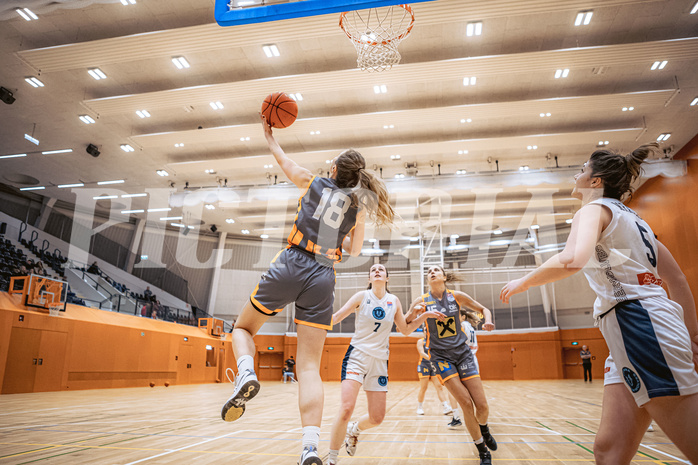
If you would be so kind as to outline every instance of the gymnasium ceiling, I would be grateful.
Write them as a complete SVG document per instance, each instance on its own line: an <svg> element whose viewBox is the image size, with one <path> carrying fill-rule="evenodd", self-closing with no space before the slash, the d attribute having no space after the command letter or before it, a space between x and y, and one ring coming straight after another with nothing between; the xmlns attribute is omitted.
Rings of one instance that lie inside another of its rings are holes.
<svg viewBox="0 0 698 465"><path fill-rule="evenodd" d="M441 196L442 216L433 205L423 205L421 212L444 224L444 235L483 233L499 228L512 235L527 209L542 212L534 222L564 225L581 204L570 197L573 175L601 141L626 151L668 132L672 136L662 145L669 158L697 134L698 105L690 105L698 95L698 13L690 14L697 0L516 0L442 0L412 4L417 19L412 34L399 46L403 61L389 72L369 73L356 69L356 51L338 26L338 14L224 28L213 20L213 0L140 0L125 6L118 0L60 2L13 0L0 5L0 85L13 91L16 101L13 105L0 104L0 156L27 153L26 157L0 158L0 182L16 188L46 187L23 194L58 199L58 206L76 202L80 191L106 195L152 193L148 196L98 201L98 207L121 216L121 211L167 207L167 194L154 194L154 189L193 192L202 187L231 186L241 201L207 199L216 209L197 207L183 219L208 234L211 223L232 235L283 237L293 218L297 189L279 184L285 179L267 149L257 117L262 99L277 90L302 94L299 119L291 128L274 131L281 145L294 160L320 174L328 168L326 161L348 146L359 149L386 181L403 218L397 232L412 237L420 230L414 206L436 188ZM159 217L182 215L180 207L167 213L124 214L163 224ZM553 212L531 196L544 189L553 189ZM17 7L31 7L40 19L27 22L13 10ZM589 25L574 26L579 11L594 11ZM482 35L468 37L467 22L482 21ZM261 45L276 44L281 56L268 59ZM171 61L174 56L185 56L191 68L178 70ZM97 145L102 155L95 159L85 152L87 144ZM95 81L87 69L99 68L108 78ZM24 80L34 75L45 85L35 89ZM99 187L97 181L124 180L123 184ZM39 152L69 148L74 152L44 155ZM58 188L57 185L85 182L82 188ZM568 77L555 79L557 69L569 69ZM78 116L90 115L96 123L85 125ZM24 139L27 133L40 141L39 147ZM375 85L386 85L387 93L375 94ZM209 104L218 100L225 107L215 111ZM476 77L475 85L464 85L464 77ZM148 110L150 118L140 118L135 111ZM650 69L657 62L667 61L663 69ZM126 143L135 149L127 153L119 148ZM267 200L285 197L278 205ZM391 232L374 233L386 239Z"/></svg>

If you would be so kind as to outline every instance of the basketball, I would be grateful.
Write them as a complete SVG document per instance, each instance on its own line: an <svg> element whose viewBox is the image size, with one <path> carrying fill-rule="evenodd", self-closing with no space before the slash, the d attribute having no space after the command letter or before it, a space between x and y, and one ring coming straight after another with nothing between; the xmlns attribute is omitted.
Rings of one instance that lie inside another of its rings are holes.
<svg viewBox="0 0 698 465"><path fill-rule="evenodd" d="M298 107L297 102L284 92L274 92L266 97L262 105L262 115L265 116L267 123L274 128L285 128L291 125L296 120L298 112Z"/></svg>

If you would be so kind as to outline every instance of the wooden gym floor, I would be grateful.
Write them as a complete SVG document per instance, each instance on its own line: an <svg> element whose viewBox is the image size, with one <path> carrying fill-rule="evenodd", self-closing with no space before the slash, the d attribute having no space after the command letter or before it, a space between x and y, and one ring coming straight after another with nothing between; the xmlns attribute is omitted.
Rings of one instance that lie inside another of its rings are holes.
<svg viewBox="0 0 698 465"><path fill-rule="evenodd" d="M219 416L220 407L232 391L231 384L197 385L4 395L0 397L0 464L235 464L296 464L300 447L300 423L296 400L298 385L263 381L260 395L250 403L244 416L235 423L224 423ZM490 425L500 447L493 455L495 464L574 464L593 463L592 447L601 412L602 381L586 384L580 380L558 381L485 381L491 410ZM388 393L388 410L383 425L362 434L355 458L340 452L340 463L345 465L478 464L476 452L464 428L449 430L432 386L427 391L424 416L415 415L418 382L393 382ZM647 433L633 463L689 463L655 425L656 432ZM325 408L319 453L327 453L330 427L339 401L340 385L336 382L325 384ZM366 412L365 396L361 392L355 414Z"/></svg>

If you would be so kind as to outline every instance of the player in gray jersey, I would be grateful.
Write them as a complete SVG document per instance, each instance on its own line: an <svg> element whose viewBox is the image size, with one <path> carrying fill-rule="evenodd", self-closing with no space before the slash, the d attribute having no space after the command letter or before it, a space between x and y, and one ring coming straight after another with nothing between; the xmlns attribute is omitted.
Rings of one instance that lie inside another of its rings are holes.
<svg viewBox="0 0 698 465"><path fill-rule="evenodd" d="M455 279L455 275L447 274L441 266L431 266L426 274L430 292L413 301L405 321L410 321L414 316L426 311L435 311L444 314L445 319L428 319L425 323L426 348L439 378L456 400L463 410L465 424L478 449L481 465L488 465L492 464L490 450L497 450L497 444L490 432L487 424L489 409L483 386L479 375L479 371L467 343L467 337L462 328L459 315L462 307L476 311L485 317L483 329L489 331L494 329L490 310L480 304L465 293L447 289L446 283Z"/></svg>
<svg viewBox="0 0 698 465"><path fill-rule="evenodd" d="M631 462L652 419L692 463L698 463L698 372L698 324L695 302L686 278L668 249L658 241L648 224L620 201L626 194L632 192L631 184L641 173L641 164L658 145L653 143L638 148L626 156L609 150L596 150L575 178L574 196L582 200L582 208L575 214L565 249L549 259L540 267L522 278L509 282L499 294L503 302L508 303L511 297L530 288L562 279L582 270L597 297L594 307L594 315L609 348L610 355L606 362L601 423L594 443L594 455L597 464L623 465ZM668 297L661 284L666 284L672 300Z"/></svg>
<svg viewBox="0 0 698 465"><path fill-rule="evenodd" d="M429 318L444 319L443 315L437 312L425 312L408 324L405 320L400 300L394 295L387 292L388 272L383 264L374 264L369 271L369 290L357 292L333 317L333 323L340 322L350 314L355 313L355 332L342 363L341 406L332 428L328 465L336 465L339 451L343 440L348 455L353 456L356 450L359 434L363 431L381 424L385 415L388 380L389 341L393 323L403 335L409 335ZM368 412L356 421L349 423L357 398L359 390L362 384L367 397Z"/></svg>

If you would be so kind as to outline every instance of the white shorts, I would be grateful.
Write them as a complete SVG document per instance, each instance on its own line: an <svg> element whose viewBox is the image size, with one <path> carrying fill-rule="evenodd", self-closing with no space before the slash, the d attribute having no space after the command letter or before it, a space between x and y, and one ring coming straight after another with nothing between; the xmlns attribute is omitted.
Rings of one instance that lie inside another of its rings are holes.
<svg viewBox="0 0 698 465"><path fill-rule="evenodd" d="M388 361L370 356L350 345L347 350L342 365L342 369L341 380L353 380L363 384L364 391L387 391L388 379Z"/></svg>
<svg viewBox="0 0 698 465"><path fill-rule="evenodd" d="M610 352L605 364L604 385L620 383L624 382L640 407L655 397L690 395L698 392L698 378L692 358L692 352L690 338L683 320L683 309L673 301L660 297L650 297L645 299L622 302L602 317L599 325Z"/></svg>

